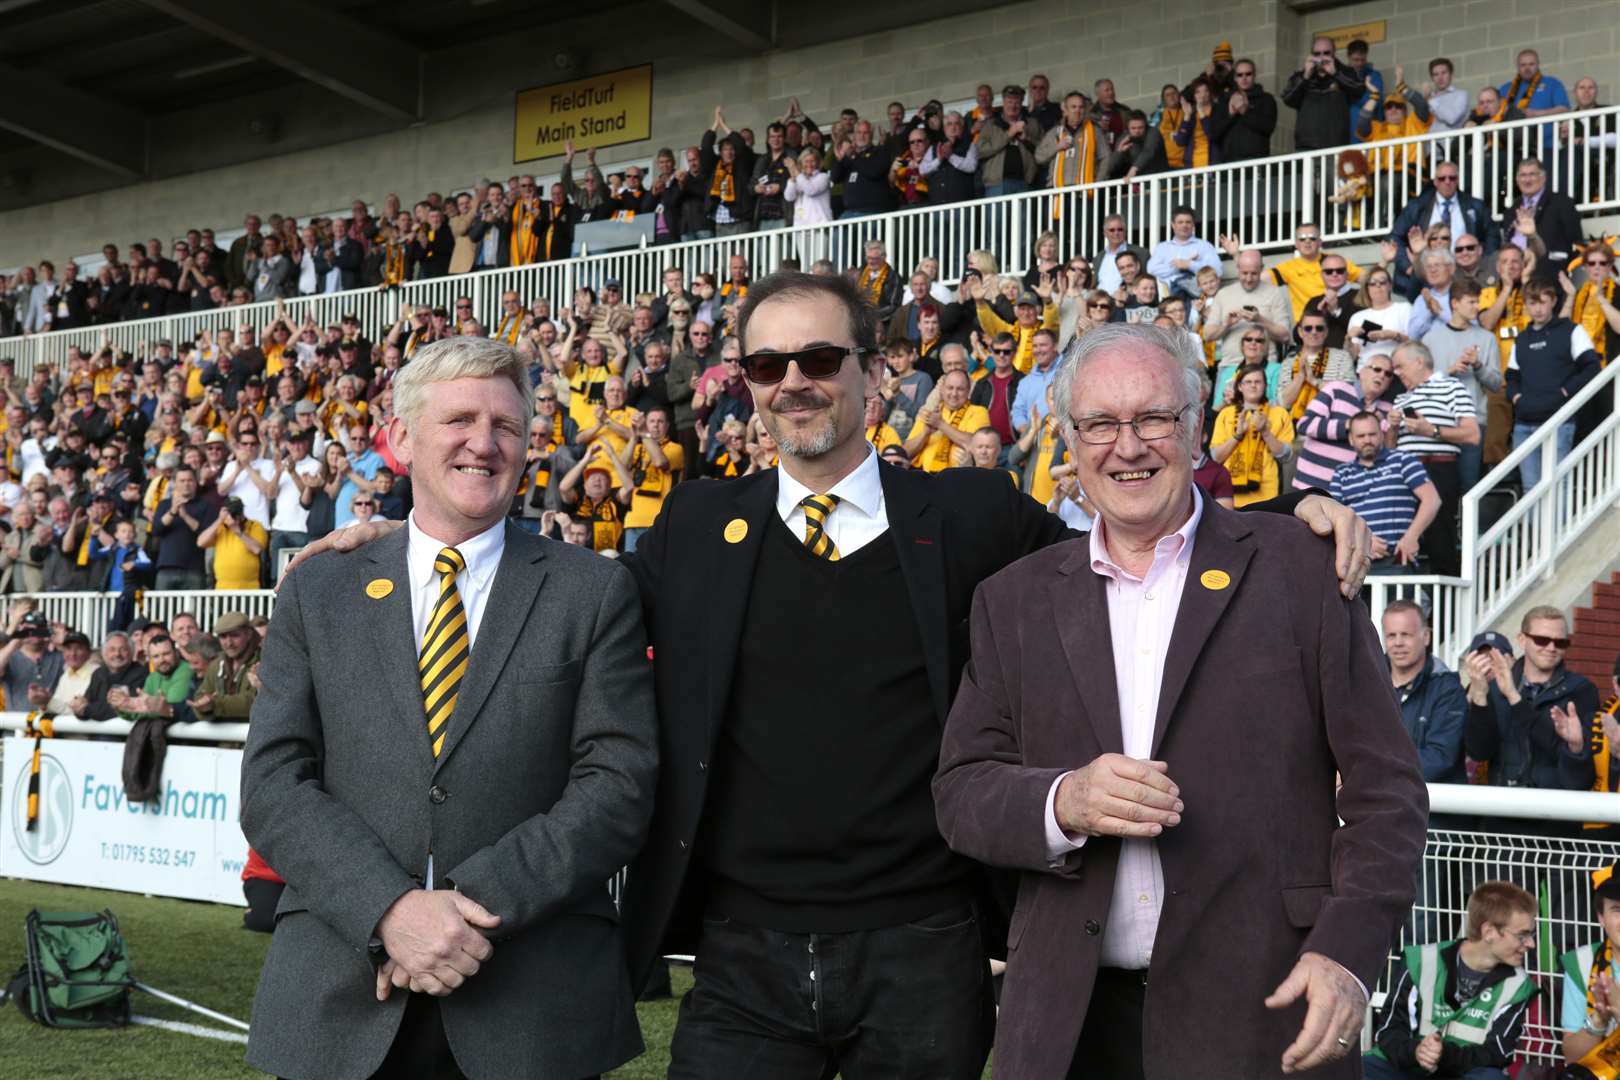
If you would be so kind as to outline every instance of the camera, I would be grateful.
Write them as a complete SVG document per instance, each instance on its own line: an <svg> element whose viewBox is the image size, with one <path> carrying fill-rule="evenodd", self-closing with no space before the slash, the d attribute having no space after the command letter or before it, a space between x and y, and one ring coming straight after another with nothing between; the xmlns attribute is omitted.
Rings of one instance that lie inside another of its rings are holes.
<svg viewBox="0 0 1620 1080"><path fill-rule="evenodd" d="M1362 329L1368 334L1381 331L1385 329L1382 325L1369 320L1362 323Z"/></svg>

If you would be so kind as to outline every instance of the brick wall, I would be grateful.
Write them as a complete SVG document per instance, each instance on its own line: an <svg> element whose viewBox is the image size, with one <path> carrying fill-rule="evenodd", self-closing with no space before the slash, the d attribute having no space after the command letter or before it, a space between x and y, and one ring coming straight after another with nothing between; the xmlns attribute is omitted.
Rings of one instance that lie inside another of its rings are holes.
<svg viewBox="0 0 1620 1080"><path fill-rule="evenodd" d="M1387 18L1390 42L1373 47L1373 63L1387 73L1399 62L1420 76L1432 55L1449 55L1457 64L1458 83L1471 90L1509 77L1517 48L1533 41L1541 50L1544 69L1571 84L1583 73L1600 78L1600 100L1613 100L1620 45L1615 0L1369 0L1302 17L1274 0L1041 0L920 23L908 28L736 61L718 38L652 42L629 34L621 45L598 43L591 50L591 69L604 70L654 60L654 137L646 142L601 151L601 163L647 159L658 147L694 144L721 103L732 126L762 129L796 95L810 115L830 120L846 104L875 117L895 98L912 107L929 98L970 99L978 82L1022 84L1035 70L1048 74L1056 94L1107 75L1124 101L1151 110L1164 82L1185 83L1203 69L1217 40L1229 40L1237 55L1255 58L1263 85L1278 94L1316 29ZM305 215L347 206L355 196L377 202L390 190L410 201L429 190L451 191L486 175L503 178L515 171L510 159L513 90L539 82L531 46L509 55L487 48L434 55L454 78L432 89L427 124L353 139L339 145L277 153L251 164L191 172L206 156L188 152L184 175L0 214L0 266L97 252L104 241L173 236L192 226L236 227L247 209ZM315 107L288 119L289 131L316 140L322 117ZM215 123L225 139L227 119L200 111L196 117L176 118L175 128ZM1291 146L1292 114L1283 108L1276 149ZM541 174L556 172L556 160L522 166Z"/></svg>

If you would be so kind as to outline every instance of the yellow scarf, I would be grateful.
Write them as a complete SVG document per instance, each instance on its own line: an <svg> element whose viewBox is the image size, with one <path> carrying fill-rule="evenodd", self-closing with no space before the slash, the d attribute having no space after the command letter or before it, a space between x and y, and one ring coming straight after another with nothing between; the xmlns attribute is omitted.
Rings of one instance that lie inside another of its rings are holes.
<svg viewBox="0 0 1620 1080"><path fill-rule="evenodd" d="M715 168L714 176L709 194L719 199L722 203L729 204L735 201L735 191L733 173L733 164L718 159Z"/></svg>
<svg viewBox="0 0 1620 1080"><path fill-rule="evenodd" d="M1173 168L1185 167L1187 148L1182 147L1174 141L1174 135L1178 132L1185 115L1182 108L1171 110L1167 109L1162 111L1158 128L1162 136L1169 164Z"/></svg>
<svg viewBox="0 0 1620 1080"><path fill-rule="evenodd" d="M1594 283L1588 282L1579 288L1574 302L1572 314L1574 324L1586 329L1603 366L1607 365L1608 327L1600 305L1594 301L1595 292ZM1605 284L1604 298L1612 305L1614 301L1616 282L1612 277Z"/></svg>
<svg viewBox="0 0 1620 1080"><path fill-rule="evenodd" d="M1510 107L1522 111L1526 109L1542 77L1539 70L1525 88L1522 96L1515 102L1514 100L1523 84L1521 78L1516 75L1510 87L1507 95L1502 98L1497 113L1493 116L1493 121L1500 121L1504 119Z"/></svg>
<svg viewBox="0 0 1620 1080"><path fill-rule="evenodd" d="M722 478L737 478L740 474L736 462L732 460L729 451L722 451L716 456L715 463Z"/></svg>
<svg viewBox="0 0 1620 1080"><path fill-rule="evenodd" d="M532 228L538 215L538 205L531 205L530 200L520 200L514 205L511 215L511 234L509 240L510 264L515 267L535 263L538 250L539 239Z"/></svg>
<svg viewBox="0 0 1620 1080"><path fill-rule="evenodd" d="M928 190L928 180L920 171L920 164L907 157L902 160L894 178L894 186L898 189L905 204L919 203Z"/></svg>
<svg viewBox="0 0 1620 1080"><path fill-rule="evenodd" d="M504 317L493 339L505 341L509 345L515 346L521 326L522 319L521 315L511 315Z"/></svg>
<svg viewBox="0 0 1620 1080"><path fill-rule="evenodd" d="M1236 491L1240 493L1250 492L1257 496L1264 484L1266 475L1266 462L1272 457L1265 444L1262 432L1269 429L1269 405L1262 402L1262 427L1245 432L1238 445L1225 463ZM1236 411L1233 428L1242 420L1243 410L1241 406L1228 406Z"/></svg>
<svg viewBox="0 0 1620 1080"><path fill-rule="evenodd" d="M385 243L382 274L384 287L396 286L403 283L405 275L405 250L403 244L395 241Z"/></svg>
<svg viewBox="0 0 1620 1080"><path fill-rule="evenodd" d="M719 290L719 296L723 299L730 297L734 291L739 300L746 299L749 286L746 284L737 285L729 280L722 284Z"/></svg>
<svg viewBox="0 0 1620 1080"><path fill-rule="evenodd" d="M889 264L884 263L879 271L874 275L869 266L863 265L858 282L858 286L861 290L875 306L880 305L880 298L891 271Z"/></svg>
<svg viewBox="0 0 1620 1080"><path fill-rule="evenodd" d="M1592 718L1590 729L1590 739L1596 776L1590 790L1601 793L1609 793L1611 758L1609 740L1604 733L1602 720L1606 717L1613 718L1620 709L1620 696L1609 700ZM1611 827L1605 823L1585 823L1584 829L1605 829Z"/></svg>
<svg viewBox="0 0 1620 1080"><path fill-rule="evenodd" d="M956 447L952 441L943 435L937 435L942 444L936 449L934 459L941 469L948 468L951 463L952 454ZM959 428L970 404L966 404L950 413L941 412L941 420L950 426Z"/></svg>
<svg viewBox="0 0 1620 1080"><path fill-rule="evenodd" d="M1054 159L1052 181L1053 190L1072 184L1089 185L1095 181L1095 148L1098 135L1096 127L1089 119L1083 121L1078 131L1073 133L1074 140L1068 149L1059 153ZM1066 166L1071 154L1074 155L1078 173L1077 177L1066 177ZM1062 199L1053 199L1053 216L1055 220L1062 217Z"/></svg>

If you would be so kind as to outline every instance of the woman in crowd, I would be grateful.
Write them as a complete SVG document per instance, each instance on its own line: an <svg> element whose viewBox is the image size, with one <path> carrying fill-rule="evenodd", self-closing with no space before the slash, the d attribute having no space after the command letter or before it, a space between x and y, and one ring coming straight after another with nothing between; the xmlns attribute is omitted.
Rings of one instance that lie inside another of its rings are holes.
<svg viewBox="0 0 1620 1080"><path fill-rule="evenodd" d="M1281 475L1280 466L1291 458L1294 429L1288 411L1268 401L1266 368L1256 364L1246 364L1239 368L1235 379L1236 399L1220 411L1216 418L1210 442L1210 456L1226 467L1232 478L1235 505L1239 507L1272 498L1279 492Z"/></svg>
<svg viewBox="0 0 1620 1080"><path fill-rule="evenodd" d="M1387 268L1379 267L1367 272L1355 299L1360 308L1349 320L1345 341L1350 356L1358 360L1371 355L1391 355L1398 346L1408 340L1406 330L1412 307L1410 303L1395 298L1392 274Z"/></svg>

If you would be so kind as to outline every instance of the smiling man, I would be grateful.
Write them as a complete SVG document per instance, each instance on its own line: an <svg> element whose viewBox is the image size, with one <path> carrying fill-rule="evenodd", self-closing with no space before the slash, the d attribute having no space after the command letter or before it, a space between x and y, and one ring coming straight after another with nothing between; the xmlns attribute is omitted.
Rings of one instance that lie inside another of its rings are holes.
<svg viewBox="0 0 1620 1080"><path fill-rule="evenodd" d="M1028 1077L1216 1075L1259 1079L1322 1067L1321 1076L1356 1076L1350 1053L1394 929L1407 910L1423 842L1427 800L1411 741L1404 736L1366 610L1341 596L1326 553L1300 525L1274 515L1244 515L1212 503L1192 485L1192 458L1200 444L1200 349L1184 336L1148 326L1107 325L1091 330L1065 358L1053 397L1079 484L1098 511L1091 535L1050 546L981 584L973 601L969 663L949 717L934 788L940 828L955 852L1021 873L994 1051L997 1070Z"/></svg>
<svg viewBox="0 0 1620 1080"><path fill-rule="evenodd" d="M266 643L243 769L242 825L253 846L287 882L254 1005L247 1060L281 1077L455 1076L578 1077L608 1071L641 1050L615 910L605 884L642 844L650 809L655 757L652 681L634 582L623 569L582 549L542 541L505 521L521 469L531 408L526 366L512 348L488 339L459 337L422 347L395 381L389 445L414 482L415 506L407 525L361 551L318 560L286 578Z"/></svg>

